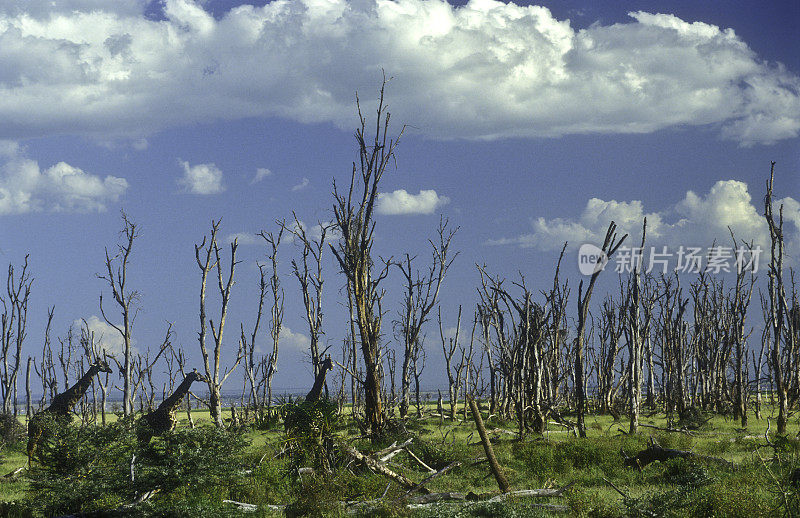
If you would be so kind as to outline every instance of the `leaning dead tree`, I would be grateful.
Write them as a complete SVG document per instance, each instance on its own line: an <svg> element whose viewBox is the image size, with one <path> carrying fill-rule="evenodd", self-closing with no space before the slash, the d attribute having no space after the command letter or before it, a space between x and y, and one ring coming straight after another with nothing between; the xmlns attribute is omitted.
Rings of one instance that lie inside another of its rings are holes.
<svg viewBox="0 0 800 518"><path fill-rule="evenodd" d="M401 372L401 389L399 411L401 419L406 417L410 403L410 388L412 375L417 370L412 368L420 355L418 349L422 344L420 333L424 325L428 320L430 312L436 304L444 277L458 253L448 257L451 241L458 229L448 229L448 220L441 218L437 231L438 237L437 242L429 241L432 249L431 264L424 273L414 269L413 264L416 258L406 254L403 261L396 263L404 278L404 293L403 306L397 322L397 329L403 348L403 360Z"/></svg>
<svg viewBox="0 0 800 518"><path fill-rule="evenodd" d="M26 333L29 298L33 281L28 270L28 258L26 254L21 270L17 277L14 267L10 264L8 268L6 291L6 296L0 296L3 309L0 321L0 359L2 366L0 373L0 395L2 399L2 413L17 415L17 382L22 356L22 348Z"/></svg>
<svg viewBox="0 0 800 518"><path fill-rule="evenodd" d="M381 302L383 294L379 284L386 278L391 261L385 261L383 267L376 271L372 250L375 226L374 215L380 181L394 154L402 132L395 139L388 136L390 116L384 104L385 78L379 96L374 134L371 139L367 134L367 123L361 112L360 102L356 96L360 125L355 133L359 156L358 162L353 163L349 187L346 192L340 192L334 180L333 194L335 203L333 207L336 225L341 237L337 245L330 245L342 272L346 277L352 312L355 318L365 371L363 385L365 404L366 423L373 434L381 432L384 422L383 402L381 397L380 354L380 342L382 317Z"/></svg>
<svg viewBox="0 0 800 518"><path fill-rule="evenodd" d="M197 264L201 271L200 308L199 314L200 328L198 335L199 344L204 363L206 381L209 392L209 399L207 403L213 421L217 427L223 427L221 400L221 387L242 360L243 352L240 345L236 359L229 369L223 371L221 364L223 344L223 335L234 277L238 244L235 239L230 245L230 262L226 280L220 248L217 240L220 221L212 221L210 236L204 236L202 243L195 246L195 256ZM206 307L206 290L208 277L211 272L215 272L220 300L219 317L216 325L212 318L207 318ZM213 342L213 348L210 352L207 343L207 330L210 326Z"/></svg>
<svg viewBox="0 0 800 518"><path fill-rule="evenodd" d="M131 333L136 311L133 306L138 298L138 292L129 290L127 282L128 267L135 239L139 237L139 230L137 225L130 219L126 213L122 211L123 228L120 233L121 241L117 246L117 253L112 257L106 247L105 254L105 274L98 274L99 278L105 280L111 290L113 300L119 308L122 324L114 324L106 314L103 302L103 294L100 295L100 311L105 322L113 328L121 335L123 342L122 374L123 378L123 414L127 416L133 413L133 363L131 343Z"/></svg>

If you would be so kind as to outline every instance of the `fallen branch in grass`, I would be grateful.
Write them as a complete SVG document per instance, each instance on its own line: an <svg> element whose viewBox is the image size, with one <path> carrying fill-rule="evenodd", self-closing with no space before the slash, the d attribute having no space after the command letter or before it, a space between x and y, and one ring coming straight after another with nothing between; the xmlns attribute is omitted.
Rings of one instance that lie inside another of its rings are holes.
<svg viewBox="0 0 800 518"><path fill-rule="evenodd" d="M412 443L413 439L414 438L410 438L403 443L397 446L396 441L390 446L373 454L374 457L379 458L381 462L386 462Z"/></svg>
<svg viewBox="0 0 800 518"><path fill-rule="evenodd" d="M671 459L678 458L693 458L708 462L708 461L734 468L734 464L722 458L700 455L693 452L660 447L651 436L650 443L647 449L640 451L635 457L630 457L620 448L620 452L624 460L624 465L630 467L635 467L640 470L649 464L656 461L665 462Z"/></svg>
<svg viewBox="0 0 800 518"><path fill-rule="evenodd" d="M456 461L443 468L427 477L410 489L396 501L402 501L414 492L422 489L424 485L437 478L454 468L460 465L462 463L460 461Z"/></svg>
<svg viewBox="0 0 800 518"><path fill-rule="evenodd" d="M647 424L643 423L639 423L639 426L658 430L661 431L673 433L682 433L692 437L696 436L697 433L685 428L675 428L661 427Z"/></svg>
<svg viewBox="0 0 800 518"><path fill-rule="evenodd" d="M436 470L432 468L425 463L414 454L411 450L407 449L406 450L407 452L410 457L418 463L418 464L431 473L436 473Z"/></svg>
<svg viewBox="0 0 800 518"><path fill-rule="evenodd" d="M415 483L406 477L391 470L379 461L360 452L352 447L346 447L345 451L348 455L361 462L374 471L394 481L407 490L414 487ZM421 487L420 491L428 493L427 489Z"/></svg>
<svg viewBox="0 0 800 518"><path fill-rule="evenodd" d="M574 481L560 488L529 489L510 491L493 497L485 501L490 503L499 502L512 497L562 497L564 492L574 485Z"/></svg>

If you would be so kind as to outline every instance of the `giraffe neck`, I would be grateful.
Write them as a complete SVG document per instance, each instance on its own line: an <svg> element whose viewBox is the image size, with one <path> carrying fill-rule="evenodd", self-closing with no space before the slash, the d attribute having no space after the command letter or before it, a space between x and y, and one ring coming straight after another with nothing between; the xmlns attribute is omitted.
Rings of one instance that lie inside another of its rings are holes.
<svg viewBox="0 0 800 518"><path fill-rule="evenodd" d="M93 377L99 372L99 368L93 364L88 370L76 383L64 392L56 396L51 403L50 410L56 413L69 413L74 405L82 399L91 384Z"/></svg>
<svg viewBox="0 0 800 518"><path fill-rule="evenodd" d="M325 380L326 375L328 368L323 367L320 371L311 390L306 397L306 401L314 401L318 399L321 393Z"/></svg>
<svg viewBox="0 0 800 518"><path fill-rule="evenodd" d="M170 412L178 406L189 391L194 379L192 378L186 377L173 393L173 394L163 401L156 411L157 412Z"/></svg>

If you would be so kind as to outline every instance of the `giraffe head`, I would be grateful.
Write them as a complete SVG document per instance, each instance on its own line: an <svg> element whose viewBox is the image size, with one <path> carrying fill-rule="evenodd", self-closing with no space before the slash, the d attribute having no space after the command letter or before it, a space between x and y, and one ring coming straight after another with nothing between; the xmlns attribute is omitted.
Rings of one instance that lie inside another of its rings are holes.
<svg viewBox="0 0 800 518"><path fill-rule="evenodd" d="M195 369L194 369L186 375L186 378L192 382L192 383L197 381L202 382L208 382L208 381L207 377L200 373Z"/></svg>
<svg viewBox="0 0 800 518"><path fill-rule="evenodd" d="M325 372L329 371L333 369L333 365L330 354L329 356L328 354L325 359L321 362L320 363L320 370L324 372Z"/></svg>
<svg viewBox="0 0 800 518"><path fill-rule="evenodd" d="M98 372L109 373L113 372L106 360L100 358L91 364L90 368L94 368Z"/></svg>

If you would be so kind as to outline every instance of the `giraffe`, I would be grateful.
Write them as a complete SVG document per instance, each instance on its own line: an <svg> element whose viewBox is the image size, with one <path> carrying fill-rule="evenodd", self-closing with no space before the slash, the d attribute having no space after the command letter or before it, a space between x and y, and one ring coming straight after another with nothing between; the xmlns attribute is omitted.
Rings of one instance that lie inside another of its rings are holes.
<svg viewBox="0 0 800 518"><path fill-rule="evenodd" d="M306 402L313 402L318 400L324 385L327 371L332 370L333 366L330 354L320 364L320 368L315 380L313 387L307 395L305 399Z"/></svg>
<svg viewBox="0 0 800 518"><path fill-rule="evenodd" d="M38 445L46 431L43 418L50 416L55 419L58 426L64 426L70 423L72 419L72 409L82 398L91 385L93 377L100 372L111 374L112 370L104 359L97 359L86 372L75 384L65 391L55 396L48 407L31 417L28 426L28 440L27 449L29 466Z"/></svg>
<svg viewBox="0 0 800 518"><path fill-rule="evenodd" d="M152 437L160 435L174 428L177 422L176 411L183 399L189 391L192 384L196 381L207 382L206 377L201 374L196 370L191 371L193 372L188 373L183 381L176 389L173 394L164 400L157 409L144 415L139 419L137 427L137 437L141 445L147 445Z"/></svg>

